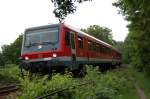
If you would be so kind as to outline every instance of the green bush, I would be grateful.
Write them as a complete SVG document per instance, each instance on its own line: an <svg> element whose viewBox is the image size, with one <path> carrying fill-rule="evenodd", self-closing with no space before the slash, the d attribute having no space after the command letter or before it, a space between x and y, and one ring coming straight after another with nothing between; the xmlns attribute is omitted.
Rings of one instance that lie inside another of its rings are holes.
<svg viewBox="0 0 150 99"><path fill-rule="evenodd" d="M10 83L14 83L12 82L16 83L19 82L19 74L20 74L18 66L13 64L7 64L9 65L5 65L3 69L2 67L0 70L0 83L5 84Z"/></svg>
<svg viewBox="0 0 150 99"><path fill-rule="evenodd" d="M34 75L31 81L30 78L26 77L24 79L20 79L22 86L20 96L18 96L18 99L32 99L36 96L39 96L44 95L48 93L50 93L54 91L58 91L63 89L68 88L68 90L63 91L51 96L52 99L116 99L116 97L120 97L121 93L120 94L121 90L127 89L131 87L129 76L128 72L126 70L118 69L106 72L105 74L99 72L97 68L94 68L90 66L86 68L88 73L84 78L73 78L68 74L62 75L58 74L54 74L51 80L48 80L48 76L44 76L44 77L38 75ZM81 86L76 86L81 84L85 84ZM75 88L73 87L74 85L75 87Z"/></svg>
<svg viewBox="0 0 150 99"><path fill-rule="evenodd" d="M86 81L88 81L93 82L85 87L84 86L77 89L76 90L76 96L75 94L76 99L112 99L118 96L119 97L121 93L119 92L122 90L126 88L132 87L127 84L131 83L128 81L128 76L125 71L124 73L122 69L122 71L116 70L111 71L104 74L100 73L97 68L93 68L91 67L87 69L88 71L88 73L84 79Z"/></svg>
<svg viewBox="0 0 150 99"><path fill-rule="evenodd" d="M48 80L48 76L43 76L45 77L38 76L36 75L32 76L32 80L30 80L30 78L28 76L23 79L20 79L22 87L22 91L21 96L18 97L18 99L31 99L36 96L39 96L44 95L56 90L60 90L64 88L68 88L70 86L74 85L75 81L68 75L64 75L57 74L53 75L53 76L51 80Z"/></svg>

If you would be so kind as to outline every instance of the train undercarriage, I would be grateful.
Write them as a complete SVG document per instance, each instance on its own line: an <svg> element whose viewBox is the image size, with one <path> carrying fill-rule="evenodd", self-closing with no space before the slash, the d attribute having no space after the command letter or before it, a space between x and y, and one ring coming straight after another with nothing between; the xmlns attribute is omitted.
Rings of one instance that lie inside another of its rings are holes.
<svg viewBox="0 0 150 99"><path fill-rule="evenodd" d="M119 67L121 64L121 62L111 63L113 62L103 62L99 63L85 62L79 62L67 61L63 61L63 62L55 60L56 61L47 61L31 62L23 61L20 65L21 72L22 70L23 69L27 71L29 71L29 73L39 73L43 75L46 75L47 74L51 76L53 72L54 73L59 73L63 74L67 72L72 72L73 76L76 77L83 77L85 76L87 72L86 69L86 65L92 65L94 67L98 67L99 71L103 72L107 70L113 69Z"/></svg>

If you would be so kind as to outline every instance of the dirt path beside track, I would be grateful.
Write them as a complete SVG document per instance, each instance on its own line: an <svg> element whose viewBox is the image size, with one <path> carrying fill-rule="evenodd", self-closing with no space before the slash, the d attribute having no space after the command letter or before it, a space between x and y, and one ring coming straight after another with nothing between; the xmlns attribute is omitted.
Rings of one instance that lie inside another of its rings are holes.
<svg viewBox="0 0 150 99"><path fill-rule="evenodd" d="M136 88L138 96L139 96L139 99L147 99L143 89L138 85L135 79L136 78L131 77L130 79L134 82L134 87Z"/></svg>
<svg viewBox="0 0 150 99"><path fill-rule="evenodd" d="M147 99L143 90L136 84L135 83L135 87L140 98L141 99Z"/></svg>
<svg viewBox="0 0 150 99"><path fill-rule="evenodd" d="M130 78L133 82L134 84L135 89L136 88L138 96L139 96L139 99L147 99L143 89L140 87L136 81L136 80L133 76L131 73ZM129 65L125 64L121 67L126 68L128 68L128 66Z"/></svg>

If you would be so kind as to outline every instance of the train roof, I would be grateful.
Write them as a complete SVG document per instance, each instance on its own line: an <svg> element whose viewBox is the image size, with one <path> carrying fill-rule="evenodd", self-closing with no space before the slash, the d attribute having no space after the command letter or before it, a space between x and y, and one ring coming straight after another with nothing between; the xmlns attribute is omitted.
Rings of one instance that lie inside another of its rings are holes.
<svg viewBox="0 0 150 99"><path fill-rule="evenodd" d="M32 27L25 29L25 31L36 30L40 29L53 27L61 25L59 24L49 24L51 25L46 25L40 26Z"/></svg>
<svg viewBox="0 0 150 99"><path fill-rule="evenodd" d="M74 27L67 24L64 24L64 26L72 30L77 32L79 34L83 35L96 41L102 44L103 45L113 49L114 50L120 53L118 50L111 45L103 41L96 38L92 36L87 33L84 32L79 29Z"/></svg>

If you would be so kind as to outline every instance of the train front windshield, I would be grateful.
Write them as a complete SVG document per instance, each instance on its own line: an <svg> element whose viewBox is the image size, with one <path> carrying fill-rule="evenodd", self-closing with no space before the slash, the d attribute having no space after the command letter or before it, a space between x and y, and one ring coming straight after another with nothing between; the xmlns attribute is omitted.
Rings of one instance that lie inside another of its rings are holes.
<svg viewBox="0 0 150 99"><path fill-rule="evenodd" d="M24 42L25 46L30 47L31 46L35 46L41 44L53 44L57 42L58 40L58 27L53 28L44 29L36 30L30 30L26 32L25 37L25 44Z"/></svg>
<svg viewBox="0 0 150 99"><path fill-rule="evenodd" d="M50 50L56 48L54 49L58 49L59 45L59 25L54 25L56 26L47 26L36 28L27 29L24 36L24 40L22 50L22 54L33 52L38 52Z"/></svg>

